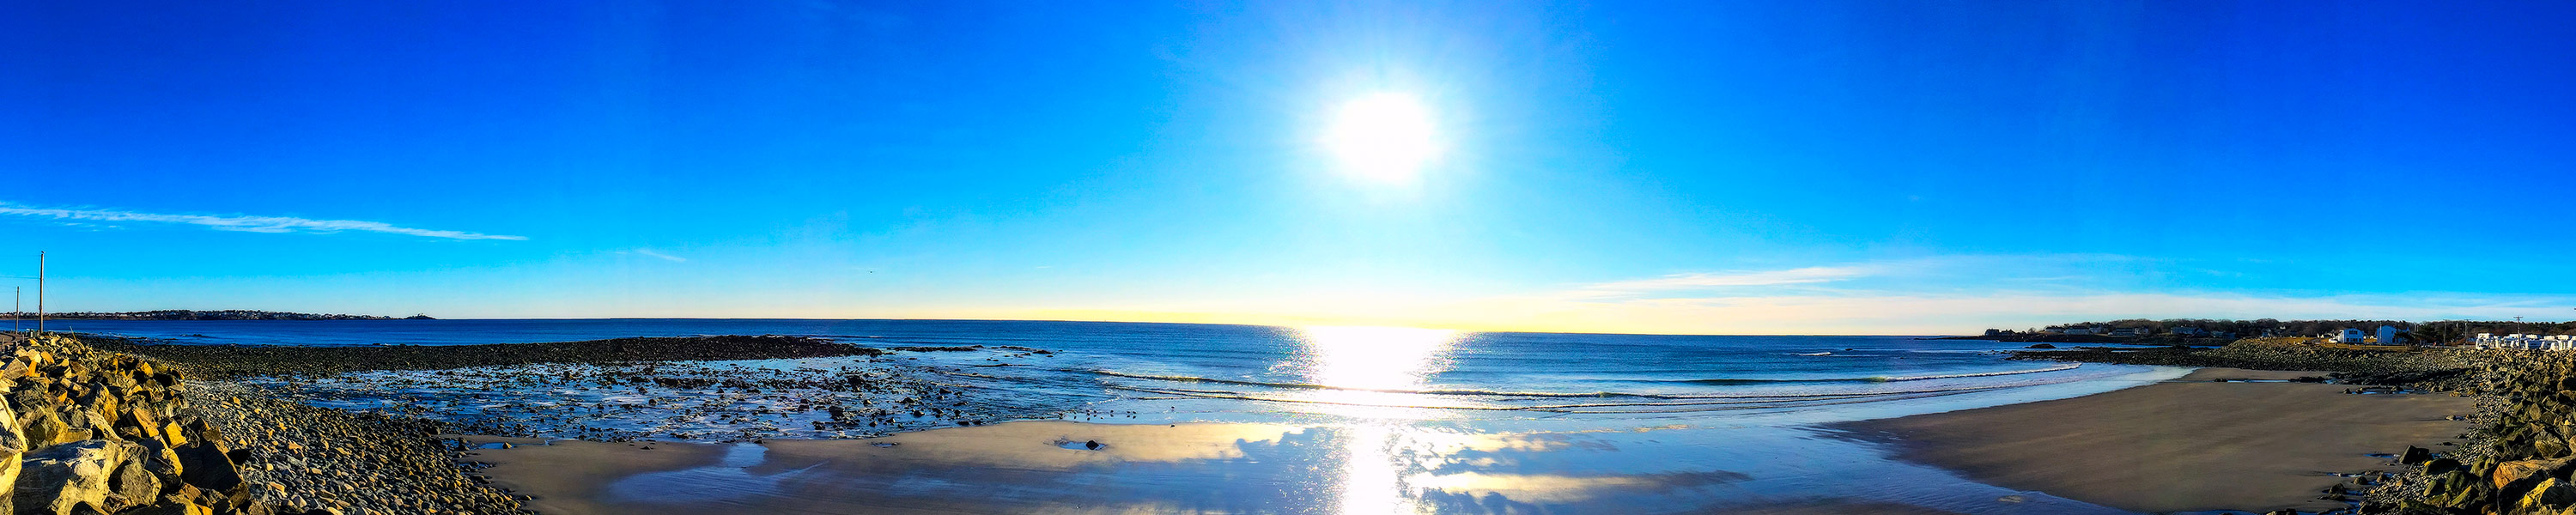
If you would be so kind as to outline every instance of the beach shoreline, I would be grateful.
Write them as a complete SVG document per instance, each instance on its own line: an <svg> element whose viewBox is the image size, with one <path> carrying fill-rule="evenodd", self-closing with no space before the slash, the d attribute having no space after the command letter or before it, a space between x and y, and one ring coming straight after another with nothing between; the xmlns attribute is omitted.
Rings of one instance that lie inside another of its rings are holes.
<svg viewBox="0 0 2576 515"><path fill-rule="evenodd" d="M1598 430L1575 424L1545 430L1294 422L1089 423L1044 419L911 430L865 439L744 438L693 443L471 435L472 427L448 424L443 439L498 447L461 449L469 477L506 490L540 513L613 513L706 510L818 513L986 513L1063 511L1072 505L1155 512L1215 509L1261 511L1364 502L1446 511L1509 506L1560 512L1663 512L1631 508L1669 505L1716 513L1982 513L2344 509L2397 470L2384 455L2415 446L2438 448L2467 427L2454 417L2475 412L2468 399L2444 393L2354 394L2360 383L2421 371L2419 355L2393 361L2375 354L2357 361L2334 355L2337 384L2321 383L2330 373L2201 368L2178 378L2084 395L1872 420L1737 428L1677 426ZM417 348L319 350L136 346L130 350L174 354L190 367L231 371L229 383L265 369L334 374L381 353L419 353ZM450 348L510 351L442 360L459 362L632 360L637 348L605 341ZM2278 369L2310 356L2258 347L2113 354L2120 359L2232 359L2253 356ZM1807 481L1798 477L1876 477L1881 472L1907 481ZM1674 453L1715 442L1735 448L1685 457ZM815 342L779 340L789 354L808 352ZM1844 463L1807 468L1818 451ZM446 366L420 359L397 368Z"/></svg>
<svg viewBox="0 0 2576 515"><path fill-rule="evenodd" d="M2470 399L2444 394L2359 394L2350 386L2297 381L2320 373L2207 368L2180 379L2079 397L1819 426L1821 432L1883 446L1893 458L1948 470L1978 482L2136 512L2297 509L2306 512L2353 508L2365 490L2399 467L2373 453L2393 453L2411 446L2438 447L2468 427L2451 417L2473 411ZM754 444L606 443L463 436L475 442L512 442L515 448L478 450L496 484L535 496L528 506L541 512L577 514L720 507L819 513L853 513L856 505L886 513L1005 512L1053 505L1042 501L1016 505L1006 499L950 499L844 486L901 484L903 476L1028 475L1015 489L1082 498L1082 493L1054 489L1066 471L1096 469L1094 480L1135 481L1132 470L1106 465L1240 458L1239 444L1296 434L1313 428L1259 424L1102 424L1056 421L1021 421L982 427L938 429L863 440L773 440ZM756 495L710 495L713 503L640 500L611 492L653 476L776 478ZM1761 505L1725 507L1720 513L1815 512L1940 513L1936 507L1837 500L1819 506ZM1629 485L1556 478L1555 492L1509 491L1520 498L1614 494ZM2337 485L2347 486L2346 503L2325 492ZM1184 482L1209 479L1173 474L1158 480ZM1104 442L1101 451L1079 448L1085 442ZM760 457L740 462L745 451Z"/></svg>
<svg viewBox="0 0 2576 515"><path fill-rule="evenodd" d="M1981 482L2044 493L2139 512L2294 509L2307 512L2354 508L2329 490L2340 485L2350 492L2339 495L2354 502L2379 480L2359 476L2403 469L2389 457L2410 446L2443 448L2471 428L2464 418L2476 410L2471 398L2440 394L2358 394L2352 386L2297 381L2325 375L2319 372L2203 368L2177 380L2074 398L1830 425L1848 436L1890 443L1900 459L1935 465Z"/></svg>

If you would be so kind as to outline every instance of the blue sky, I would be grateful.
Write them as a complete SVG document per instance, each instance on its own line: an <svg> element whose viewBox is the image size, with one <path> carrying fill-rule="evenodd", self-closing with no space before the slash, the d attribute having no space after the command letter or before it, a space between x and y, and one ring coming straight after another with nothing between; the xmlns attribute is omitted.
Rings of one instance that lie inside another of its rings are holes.
<svg viewBox="0 0 2576 515"><path fill-rule="evenodd" d="M52 257L54 309L234 308L459 317L745 316L1102 319L1668 333L1941 333L2107 317L2568 318L2576 313L2576 209L2576 62L2575 5L2544 2L2093 2L1794 2L1564 4L1283 2L1246 4L697 3L19 3L0 10L0 251ZM1348 102L1384 93L1415 99L1436 132L1439 153L1397 182L1354 176L1323 142Z"/></svg>

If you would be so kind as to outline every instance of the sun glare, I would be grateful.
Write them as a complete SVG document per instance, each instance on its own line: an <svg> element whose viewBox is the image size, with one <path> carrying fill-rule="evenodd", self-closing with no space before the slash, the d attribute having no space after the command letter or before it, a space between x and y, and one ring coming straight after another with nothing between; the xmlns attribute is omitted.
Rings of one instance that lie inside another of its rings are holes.
<svg viewBox="0 0 2576 515"><path fill-rule="evenodd" d="M1342 171L1356 176L1385 181L1408 181L1441 152L1431 111L1413 96L1394 93L1378 93L1350 100L1341 106L1325 135L1324 144L1339 160Z"/></svg>
<svg viewBox="0 0 2576 515"><path fill-rule="evenodd" d="M1302 353L1309 366L1310 379L1321 385L1337 388L1372 390L1389 390L1413 388L1421 385L1425 375L1436 371L1436 360L1457 338L1457 333L1451 330L1381 327L1342 327L1316 326L1299 328L1305 347Z"/></svg>

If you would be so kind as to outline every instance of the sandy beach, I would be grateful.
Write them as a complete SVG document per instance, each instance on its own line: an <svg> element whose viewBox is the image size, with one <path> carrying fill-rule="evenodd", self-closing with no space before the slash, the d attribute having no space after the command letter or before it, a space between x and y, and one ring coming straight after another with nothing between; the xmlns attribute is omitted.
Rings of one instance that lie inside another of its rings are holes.
<svg viewBox="0 0 2576 515"><path fill-rule="evenodd" d="M618 364L619 352L515 352L472 359L544 361L409 372L342 371L328 378L241 376L200 385L238 403L282 392L289 399L357 406L423 406L430 416L458 409L517 417L526 424L478 424L470 417L435 428L468 444L422 446L473 463L451 479L504 489L537 513L1620 513L1624 514L1805 513L2125 514L2138 512L2347 508L2321 491L2353 474L2395 469L2386 456L2412 445L2439 450L2471 424L2449 418L2473 411L2470 399L2445 393L2352 393L2362 386L2291 381L2326 374L2120 364L2014 363L1940 344L1883 339L1881 346L1937 345L1922 352L1855 349L1813 353L1799 340L1731 356L1773 365L1838 367L1882 359L1889 372L1834 373L1825 380L1767 381L1666 395L1468 394L1464 396L1524 395L1550 403L1522 411L1401 406L1430 399L1384 399L1395 406L1349 406L1381 391L1147 377L1174 385L1132 387L1151 394L1045 418L986 424L961 412L1018 410L1124 383L1075 376L1068 391L1015 386L1064 376L1015 372L1114 349L1042 354L1019 346L749 362L648 361ZM314 348L244 358L218 347L216 356L175 353L188 363L293 369L368 361L343 356L394 351ZM256 456L252 475L288 485L287 503L368 505L370 497L296 500L297 490L332 488L331 472L281 457ZM2373 354L2343 361L2359 384L2405 375L2448 386L2458 374L2396 373L2426 366ZM2314 349L2247 344L2182 357L2303 359ZM1997 372L1926 373L1919 358L1965 360ZM844 425L884 431L872 439L788 437L792 430L825 435ZM1325 360L1307 375L1330 380L1363 362ZM635 424L632 439L594 437L613 424ZM903 428L868 422L898 414L926 421ZM267 439L260 417L243 415L235 425ZM1191 397L1193 392L1269 394L1277 398ZM745 428L709 438L700 426ZM459 384L470 396L438 397ZM293 411L274 406L231 414Z"/></svg>
<svg viewBox="0 0 2576 515"><path fill-rule="evenodd" d="M1350 437L1333 429L1263 424L1131 425L1036 421L910 433L868 440L774 440L759 444L608 443L572 441L475 451L471 459L486 463L493 485L534 497L524 505L541 513L574 515L669 512L723 512L825 514L1077 513L1314 512L1318 510L1355 513L1527 511L1540 505L1575 513L1937 514L1949 511L1880 500L1828 497L1763 500L1706 510L1671 495L1747 479L1732 472L1603 474L1571 470L1461 474L1406 478L1415 491L1396 491L1392 477L1332 468L1344 454L1319 467L1293 456L1293 441ZM1463 435L1443 447L1462 455L1558 451L1548 439L1493 435ZM541 444L530 439L464 437L472 441ZM1281 466L1263 468L1266 459Z"/></svg>
<svg viewBox="0 0 2576 515"><path fill-rule="evenodd" d="M1353 438L1352 430L1265 424L1132 425L1037 421L926 431L865 440L772 440L759 444L619 443L471 437L471 441L518 443L514 448L475 450L495 485L535 497L526 506L543 513L576 515L691 510L725 510L773 513L1156 513L1223 507L1274 512L1283 498L1350 495L1370 478L1297 461L1283 451L1301 440ZM2443 418L2470 410L2468 399L2438 394L2356 395L2340 385L2279 382L2213 382L2218 378L2276 380L2316 374L2204 368L2183 379L2076 398L1827 426L1819 431L1869 442L1893 458L1946 469L1980 482L2131 511L2323 509L2349 506L2316 497L2343 478L2328 475L2386 469L2388 459L2366 456L2414 445L2432 447L2465 429L2466 423ZM1430 505L1441 499L1506 499L1591 513L1619 498L1666 503L1697 498L1673 495L1757 481L1759 470L1682 473L1607 474L1532 470L1406 477ZM1999 503L1988 509L1948 510L1889 499L1830 497L1728 504L1689 513L2033 513ZM1562 451L1540 437L1462 434L1436 446L1455 454ZM1623 457L1634 467L1655 457L1632 451Z"/></svg>
<svg viewBox="0 0 2576 515"><path fill-rule="evenodd" d="M2076 398L1836 425L1860 437L1893 442L1902 459L1940 466L1989 484L2041 492L2128 510L2150 512L2232 509L2258 512L2291 507L2308 512L2348 506L2319 498L2322 490L2345 480L2329 474L2395 469L2390 460L2366 454L2398 452L2409 445L2438 449L2471 426L2445 417L2472 413L2472 399L2443 394L2347 395L2348 385L2280 382L2214 382L2218 379L2277 380L2324 374L2208 368L2174 381Z"/></svg>

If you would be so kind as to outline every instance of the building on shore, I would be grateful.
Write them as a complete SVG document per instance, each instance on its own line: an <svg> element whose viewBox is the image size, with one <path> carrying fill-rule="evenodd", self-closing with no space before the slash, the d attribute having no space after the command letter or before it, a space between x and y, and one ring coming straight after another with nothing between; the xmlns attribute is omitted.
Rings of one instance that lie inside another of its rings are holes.
<svg viewBox="0 0 2576 515"><path fill-rule="evenodd" d="M2378 328L2375 343L2382 345L2399 345L2399 331L2395 327L2387 325L2383 325Z"/></svg>
<svg viewBox="0 0 2576 515"><path fill-rule="evenodd" d="M2576 350L2576 336L2564 335L2545 336L2541 335L2516 333L2503 335L2495 335L2491 333L2478 333L2472 341L2477 347L2484 348L2538 350Z"/></svg>
<svg viewBox="0 0 2576 515"><path fill-rule="evenodd" d="M2362 330L2355 328L2347 328L2341 330L2337 335L2333 336L2333 340L2337 343L2354 344L2364 343L2366 336Z"/></svg>

